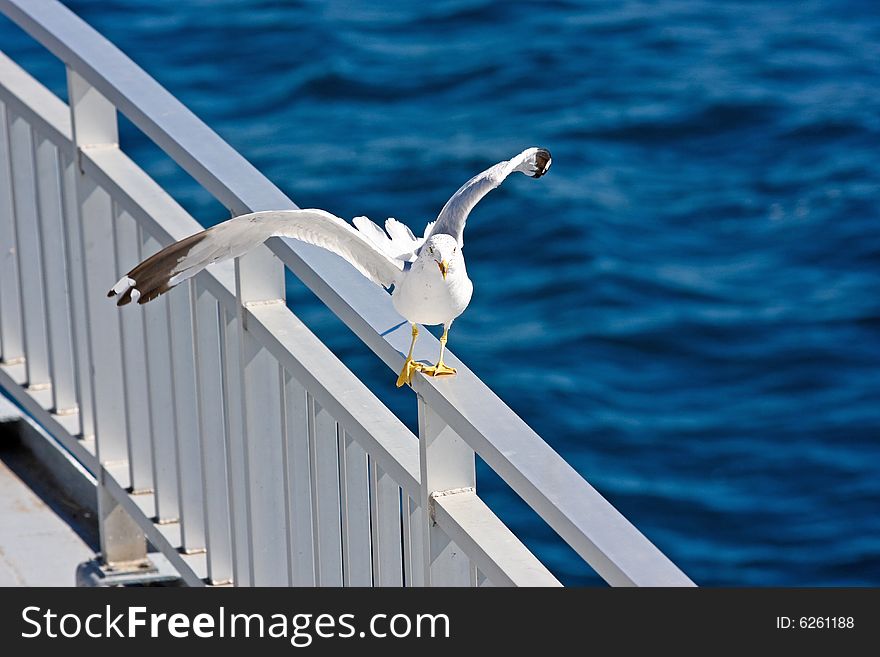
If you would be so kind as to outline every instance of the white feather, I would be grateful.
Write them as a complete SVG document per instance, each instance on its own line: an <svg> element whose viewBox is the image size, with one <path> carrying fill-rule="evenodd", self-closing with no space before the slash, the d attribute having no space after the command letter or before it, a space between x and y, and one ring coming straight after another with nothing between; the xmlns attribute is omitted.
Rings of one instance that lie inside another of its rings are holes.
<svg viewBox="0 0 880 657"><path fill-rule="evenodd" d="M247 218L251 225L247 231L252 231L254 226L259 225L269 232L268 236L291 237L327 249L341 256L363 274L378 284L390 289L403 269L403 262L390 256L377 247L357 230L342 219L322 210L295 210L293 211L273 211L254 213L237 219Z"/></svg>
<svg viewBox="0 0 880 657"><path fill-rule="evenodd" d="M371 242L378 248L384 252L389 254L390 241L388 237L380 227L365 216L358 216L351 221L357 229Z"/></svg>
<svg viewBox="0 0 880 657"><path fill-rule="evenodd" d="M113 286L112 291L117 295L123 293L136 284L136 282L131 278L127 276L124 276Z"/></svg>
<svg viewBox="0 0 880 657"><path fill-rule="evenodd" d="M415 254L424 242L425 238L416 238L409 227L393 218L386 219L384 231L376 224L364 216L353 218L352 222L362 235L380 250L394 260L400 260L404 262L412 262L415 258Z"/></svg>
<svg viewBox="0 0 880 657"><path fill-rule="evenodd" d="M550 154L547 150L533 147L525 150L509 160L500 162L472 178L461 187L457 191L447 202L439 214L432 231L428 236L439 234L449 234L457 240L459 247L463 246L463 233L466 220L473 207L490 191L496 188L512 173L519 172L531 177L541 177L549 168L551 163Z"/></svg>

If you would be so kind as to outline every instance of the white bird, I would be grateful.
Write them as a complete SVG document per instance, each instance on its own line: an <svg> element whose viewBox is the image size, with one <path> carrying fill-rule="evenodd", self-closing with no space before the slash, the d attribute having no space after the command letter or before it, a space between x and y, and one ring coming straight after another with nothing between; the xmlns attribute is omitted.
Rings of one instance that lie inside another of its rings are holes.
<svg viewBox="0 0 880 657"><path fill-rule="evenodd" d="M392 291L392 305L412 326L412 342L403 368L397 380L397 387L411 383L415 370L431 376L454 374L456 370L444 364L443 359L449 328L470 302L474 286L468 277L462 252L464 226L470 211L488 192L497 187L511 174L517 171L537 179L547 172L551 163L550 152L540 148L530 148L509 160L500 162L469 180L448 200L435 221L427 225L421 238L417 238L408 227L391 217L386 221L384 230L365 217L355 217L352 225L326 211L315 209L257 212L238 216L168 246L135 267L118 281L108 293L108 297L118 297L117 305L122 306L134 301L144 304L193 276L211 264L241 256L273 236L294 238L329 250L341 256L372 281ZM413 360L412 355L418 332L417 324L444 325L440 353L436 366L426 366Z"/></svg>

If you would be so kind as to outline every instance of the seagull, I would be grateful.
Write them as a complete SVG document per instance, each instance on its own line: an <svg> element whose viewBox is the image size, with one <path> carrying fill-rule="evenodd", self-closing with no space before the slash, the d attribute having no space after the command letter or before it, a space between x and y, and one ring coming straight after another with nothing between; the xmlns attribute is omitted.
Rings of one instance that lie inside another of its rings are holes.
<svg viewBox="0 0 880 657"><path fill-rule="evenodd" d="M428 376L454 375L456 370L442 362L452 322L468 307L474 287L467 274L463 253L463 233L467 217L473 208L488 192L497 187L512 173L519 172L533 178L541 178L550 168L551 154L545 149L532 147L508 160L500 162L470 179L447 201L435 221L428 223L420 239L407 226L393 218L387 220L383 229L366 217L355 217L351 224L327 211L316 209L264 211L240 215L170 245L140 263L118 281L107 294L121 306L134 302L144 305L214 263L240 257L271 237L294 238L326 249L342 257L369 279L391 292L393 306L411 325L412 342L396 385L411 384L416 370ZM413 360L413 350L419 334L418 324L443 326L439 359L436 365L428 366Z"/></svg>

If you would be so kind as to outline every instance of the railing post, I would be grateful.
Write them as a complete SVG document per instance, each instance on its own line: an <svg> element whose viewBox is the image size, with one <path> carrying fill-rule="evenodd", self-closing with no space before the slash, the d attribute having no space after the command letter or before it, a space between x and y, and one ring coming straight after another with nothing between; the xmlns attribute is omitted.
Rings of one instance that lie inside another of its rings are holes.
<svg viewBox="0 0 880 657"><path fill-rule="evenodd" d="M81 166L77 166L76 192L82 231L83 271L85 286L85 329L91 349L92 361L87 379L91 388L98 464L98 485L99 525L102 557L105 564L119 570L146 561L146 543L143 533L134 521L105 488L106 468L127 462L126 420L123 389L124 385L121 336L117 308L105 298L106 289L117 277L115 258L112 202L108 194L83 174ZM75 151L73 155L78 165L83 149L118 147L116 108L73 69L67 68L68 94Z"/></svg>
<svg viewBox="0 0 880 657"><path fill-rule="evenodd" d="M421 489L421 508L426 517L423 526L424 582L426 586L471 586L473 582L470 560L434 521L434 496L475 490L475 451L419 396L418 401Z"/></svg>
<svg viewBox="0 0 880 657"><path fill-rule="evenodd" d="M233 497L244 495L246 518L233 517L234 544L236 551L247 550L248 573L236 568L235 577L237 585L287 585L289 578L288 568L287 527L279 518L286 518L284 498L284 453L283 376L278 363L247 330L247 305L285 302L284 266L264 245L235 260L235 276L237 301L238 347L243 445L242 462L244 490L232 491Z"/></svg>

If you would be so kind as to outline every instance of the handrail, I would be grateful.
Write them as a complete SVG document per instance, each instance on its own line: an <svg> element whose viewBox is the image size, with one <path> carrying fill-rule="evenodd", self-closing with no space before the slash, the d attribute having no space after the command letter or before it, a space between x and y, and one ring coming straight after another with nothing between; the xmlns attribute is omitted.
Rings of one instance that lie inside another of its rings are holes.
<svg viewBox="0 0 880 657"><path fill-rule="evenodd" d="M446 361L458 369L457 377L445 379L417 377L412 389L587 561L610 583L621 585L693 585L689 579L462 363L450 353ZM123 53L56 0L0 0L0 9L92 85L183 168L235 214L266 209L288 209L298 207L254 167ZM379 358L395 371L401 367L409 339L409 329L393 309L388 296L324 250L291 240L274 238L267 245ZM436 339L429 335L416 346L416 359L429 359L440 349Z"/></svg>

